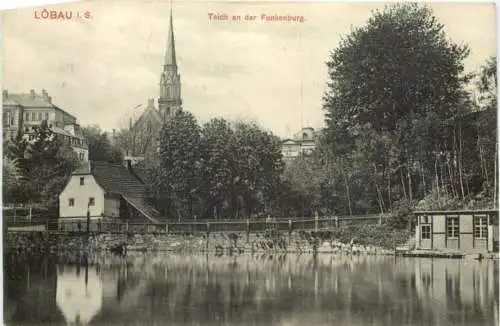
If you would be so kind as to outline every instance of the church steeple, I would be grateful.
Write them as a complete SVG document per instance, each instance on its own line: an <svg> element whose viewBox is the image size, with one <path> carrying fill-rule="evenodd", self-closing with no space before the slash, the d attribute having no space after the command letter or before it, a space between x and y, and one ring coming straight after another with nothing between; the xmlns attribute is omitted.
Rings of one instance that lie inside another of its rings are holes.
<svg viewBox="0 0 500 326"><path fill-rule="evenodd" d="M170 19L168 39L165 55L165 61L160 79L160 96L158 100L159 111L163 119L167 119L177 111L181 109L182 102L181 97L181 91L180 76L178 72L175 47L175 42L173 26L172 10L170 10Z"/></svg>
<svg viewBox="0 0 500 326"><path fill-rule="evenodd" d="M173 29L173 25L172 10L170 10L170 20L169 31L167 47L165 57L165 66L177 66L176 58L175 43L174 33Z"/></svg>

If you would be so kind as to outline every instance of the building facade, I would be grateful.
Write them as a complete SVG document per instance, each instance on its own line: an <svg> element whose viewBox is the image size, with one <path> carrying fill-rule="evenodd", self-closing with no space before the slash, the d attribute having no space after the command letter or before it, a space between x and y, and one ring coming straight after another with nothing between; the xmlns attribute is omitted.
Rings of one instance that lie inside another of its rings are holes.
<svg viewBox="0 0 500 326"><path fill-rule="evenodd" d="M164 63L160 75L160 90L157 102L158 107L156 107L154 99L150 99L146 108L136 121L131 122L129 127L132 140L132 145L130 149L124 150L126 156L135 157L143 157L150 156L157 152L159 132L164 122L178 112L182 110L181 87L181 81L177 63L172 13L170 12L168 39L165 55Z"/></svg>
<svg viewBox="0 0 500 326"><path fill-rule="evenodd" d="M313 152L316 146L317 135L314 128L308 127L303 128L291 138L286 139L282 141L282 152L285 162L289 162L303 155L308 155Z"/></svg>
<svg viewBox="0 0 500 326"><path fill-rule="evenodd" d="M47 121L47 123L56 136L73 149L77 154L80 160L84 161L88 161L88 147L86 143L81 129L76 118L53 103L51 98L44 89L40 95L33 90L26 94L21 93L10 93L6 90L3 90L3 139L10 139L15 138L20 132L27 140L31 140L33 136L34 128L41 125L42 121Z"/></svg>
<svg viewBox="0 0 500 326"><path fill-rule="evenodd" d="M417 250L457 251L458 252L472 253L491 252L498 251L498 210L478 210L476 211L429 211L415 212L417 220L417 224L415 236Z"/></svg>

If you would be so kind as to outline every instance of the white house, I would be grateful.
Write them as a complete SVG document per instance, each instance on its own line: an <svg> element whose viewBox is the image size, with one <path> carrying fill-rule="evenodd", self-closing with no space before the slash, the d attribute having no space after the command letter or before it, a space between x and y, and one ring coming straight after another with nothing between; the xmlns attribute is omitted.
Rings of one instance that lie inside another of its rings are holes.
<svg viewBox="0 0 500 326"><path fill-rule="evenodd" d="M162 219L159 213L148 203L144 185L134 172L129 163L126 168L120 163L97 162L90 161L83 164L73 172L66 186L59 196L59 219L60 223L71 221L80 221L85 225L88 212L92 221L103 219L140 220L155 223L161 223Z"/></svg>

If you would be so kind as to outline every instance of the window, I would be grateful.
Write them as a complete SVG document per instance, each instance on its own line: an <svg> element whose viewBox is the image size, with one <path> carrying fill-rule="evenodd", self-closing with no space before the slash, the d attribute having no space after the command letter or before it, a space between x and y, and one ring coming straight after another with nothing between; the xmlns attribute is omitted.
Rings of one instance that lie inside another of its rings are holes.
<svg viewBox="0 0 500 326"><path fill-rule="evenodd" d="M29 113L25 113L25 120L28 121L29 121Z"/></svg>
<svg viewBox="0 0 500 326"><path fill-rule="evenodd" d="M37 113L33 112L31 114L31 120L34 121L36 120L36 114Z"/></svg>
<svg viewBox="0 0 500 326"><path fill-rule="evenodd" d="M80 186L83 186L84 184L84 177L80 177Z"/></svg>
<svg viewBox="0 0 500 326"><path fill-rule="evenodd" d="M421 238L424 239L431 239L431 226L429 225L422 225L421 228Z"/></svg>
<svg viewBox="0 0 500 326"><path fill-rule="evenodd" d="M45 120L48 120L49 118L49 113L46 112L45 115Z"/></svg>
<svg viewBox="0 0 500 326"><path fill-rule="evenodd" d="M458 238L459 234L459 218L456 216L448 216L446 219L446 233L448 238Z"/></svg>
<svg viewBox="0 0 500 326"><path fill-rule="evenodd" d="M75 202L74 198L70 198L69 200L69 204L70 208L72 206L74 206Z"/></svg>
<svg viewBox="0 0 500 326"><path fill-rule="evenodd" d="M94 197L90 197L89 200L89 206L94 206L95 204L95 198Z"/></svg>
<svg viewBox="0 0 500 326"><path fill-rule="evenodd" d="M29 127L25 127L25 132L28 133L29 131Z"/></svg>
<svg viewBox="0 0 500 326"><path fill-rule="evenodd" d="M41 121L42 119L42 114L40 111L38 114L38 120Z"/></svg>
<svg viewBox="0 0 500 326"><path fill-rule="evenodd" d="M420 219L420 223L423 224L429 224L429 216L423 215L425 216L421 216Z"/></svg>
<svg viewBox="0 0 500 326"><path fill-rule="evenodd" d="M486 239L488 236L488 225L487 216L474 216L474 237L478 239Z"/></svg>

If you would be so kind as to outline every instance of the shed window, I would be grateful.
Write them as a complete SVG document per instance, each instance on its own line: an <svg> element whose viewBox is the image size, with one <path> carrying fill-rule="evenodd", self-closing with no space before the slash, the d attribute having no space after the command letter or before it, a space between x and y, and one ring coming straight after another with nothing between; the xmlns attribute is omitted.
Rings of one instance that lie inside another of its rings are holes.
<svg viewBox="0 0 500 326"><path fill-rule="evenodd" d="M74 206L75 202L74 198L70 198L69 201L69 206Z"/></svg>
<svg viewBox="0 0 500 326"><path fill-rule="evenodd" d="M89 200L89 206L94 206L95 204L95 198L94 197L90 197Z"/></svg>
<svg viewBox="0 0 500 326"><path fill-rule="evenodd" d="M488 237L487 216L474 216L474 237L477 239L484 239Z"/></svg>
<svg viewBox="0 0 500 326"><path fill-rule="evenodd" d="M80 177L80 185L83 186L84 184L84 177Z"/></svg>
<svg viewBox="0 0 500 326"><path fill-rule="evenodd" d="M421 228L421 238L424 239L431 239L431 226L429 225L422 225Z"/></svg>
<svg viewBox="0 0 500 326"><path fill-rule="evenodd" d="M456 216L448 216L446 219L446 229L447 237L450 238L458 238L460 230L459 227L459 218Z"/></svg>

